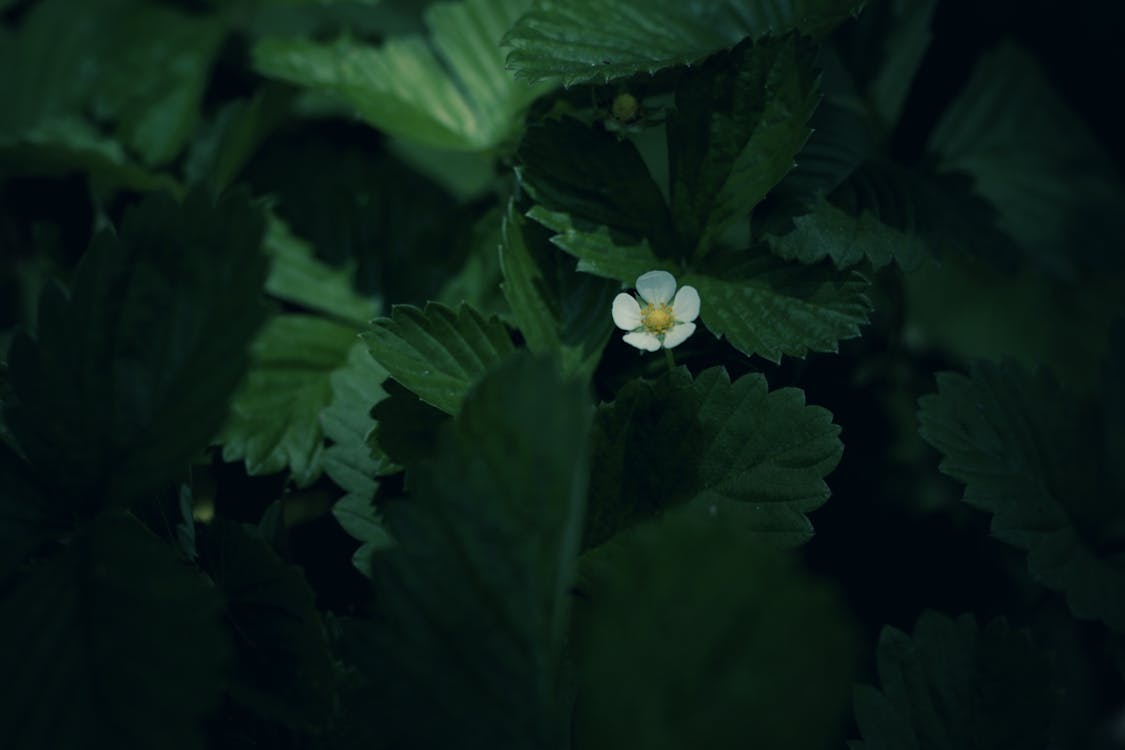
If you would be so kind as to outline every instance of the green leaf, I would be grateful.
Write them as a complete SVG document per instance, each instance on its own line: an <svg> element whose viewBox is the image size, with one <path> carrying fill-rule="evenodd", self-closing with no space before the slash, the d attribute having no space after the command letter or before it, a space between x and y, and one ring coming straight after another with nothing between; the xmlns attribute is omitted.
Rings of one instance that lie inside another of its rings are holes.
<svg viewBox="0 0 1125 750"><path fill-rule="evenodd" d="M203 749L202 721L217 705L224 681L228 649L220 619L221 603L215 589L131 517L101 517L48 560L36 564L6 595L0 605L0 636L9 647L0 650L0 668L14 689L0 705L0 728L8 748L19 749L94 747Z"/></svg>
<svg viewBox="0 0 1125 750"><path fill-rule="evenodd" d="M330 403L321 413L320 419L325 436L332 442L324 452L322 463L326 474L347 493L333 505L333 515L347 533L362 543L352 560L361 572L370 571L370 555L389 544L389 537L373 504L375 493L378 487L377 477L394 469L393 463L379 448L371 446L371 436L377 423L371 415L372 409L388 396L381 386L389 374L374 361L361 341L350 349L346 365L331 374L330 383L332 395Z"/></svg>
<svg viewBox="0 0 1125 750"><path fill-rule="evenodd" d="M463 305L456 311L437 303L429 303L422 309L407 305L394 306L391 318L378 318L363 336L374 359L388 371L392 377L415 393L424 401L450 414L455 414L470 387L515 349L504 325L496 318L486 319L469 306Z"/></svg>
<svg viewBox="0 0 1125 750"><path fill-rule="evenodd" d="M37 340L23 334L14 341L9 360L16 403L5 405L5 420L23 451L43 480L88 509L108 498L127 503L167 484L186 471L190 462L218 430L226 416L229 398L246 371L248 344L265 316L257 297L265 272L265 257L258 251L263 229L262 216L242 194L229 195L215 204L201 192L194 192L180 206L164 196L153 196L126 213L118 237L106 230L97 235L76 271L70 299L57 287L47 286L41 300Z"/></svg>
<svg viewBox="0 0 1125 750"><path fill-rule="evenodd" d="M1110 456L1100 438L1105 433L1096 412L1061 389L1048 374L1030 372L1016 365L979 362L973 365L968 376L947 372L938 374L938 393L920 399L920 435L944 455L940 470L966 484L964 502L992 514L991 532L998 539L1027 552L1030 575L1051 589L1063 593L1073 613L1080 618L1099 619L1121 634L1125 631L1125 514L1119 501L1121 490L1108 480L1118 456ZM1107 393L1120 388L1119 382L1106 383Z"/></svg>
<svg viewBox="0 0 1125 750"><path fill-rule="evenodd" d="M726 266L713 266L701 272L688 274L681 283L695 286L703 299L702 318L710 330L727 338L734 347L748 356L756 354L772 362L779 362L782 355L803 357L809 352L836 352L839 340L858 337L861 325L866 323L871 304L866 295L868 281L857 273L839 274L826 265L804 266L777 262L764 253Z"/></svg>
<svg viewBox="0 0 1125 750"><path fill-rule="evenodd" d="M324 444L320 415L332 398L330 379L333 372L344 365L358 335L356 328L309 315L283 314L271 319L253 343L251 364L245 381L232 399L230 416L215 442L223 446L223 458L227 461L244 461L250 475L270 474L288 469L292 479L299 487L309 486L321 474Z"/></svg>
<svg viewBox="0 0 1125 750"><path fill-rule="evenodd" d="M366 121L391 135L430 146L463 151L491 150L511 139L521 125L523 110L536 98L550 89L551 85L532 86L515 80L504 68L504 56L498 45L501 37L526 8L529 0L467 0L433 4L426 10L426 22L431 34L429 43L418 36L394 37L377 47L343 38L331 44L297 39L264 39L254 47L254 67L264 75L331 93L349 102Z"/></svg>
<svg viewBox="0 0 1125 750"><path fill-rule="evenodd" d="M672 271L676 265L657 256L647 239L639 239L560 211L553 211L541 205L535 205L527 212L527 216L555 233L551 240L557 246L578 259L577 270L632 284L640 274L663 266Z"/></svg>
<svg viewBox="0 0 1125 750"><path fill-rule="evenodd" d="M864 740L848 743L852 750L922 750L926 748L983 748L1013 750L1047 746L1056 693L1047 656L1036 648L1024 633L1011 630L1005 620L993 620L981 631L973 617L966 614L954 620L931 611L920 617L912 637L894 628L884 628L879 641L877 657L881 691L866 685L857 686L854 697L856 721Z"/></svg>
<svg viewBox="0 0 1125 750"><path fill-rule="evenodd" d="M830 493L823 479L840 460L843 447L829 411L805 404L803 391L790 387L770 392L763 375L746 375L732 383L724 368L711 368L692 379L682 368L654 382L637 380L626 385L612 402L599 407L593 430L594 453L587 527L587 545L596 545L629 525L677 506L710 523L737 528L757 546L788 547L809 540L813 528L804 514L824 504Z"/></svg>
<svg viewBox="0 0 1125 750"><path fill-rule="evenodd" d="M409 497L387 507L386 519L397 546L375 558L373 574L379 595L379 620L371 624L354 623L349 655L371 681L370 717L389 746L490 748L507 747L565 748L570 717L564 690L563 657L586 491L589 409L583 385L561 381L556 363L520 354L489 374L467 395L459 416L442 431L428 458L408 470Z"/></svg>
<svg viewBox="0 0 1125 750"><path fill-rule="evenodd" d="M521 164L517 169L521 184L536 202L553 211L561 211L635 238L648 238L659 255L672 255L677 251L675 233L662 194L634 144L571 119L564 119L529 128L518 149L517 156Z"/></svg>
<svg viewBox="0 0 1125 750"><path fill-rule="evenodd" d="M790 565L763 553L736 528L722 524L696 524L676 513L621 536L583 558L582 574L574 609L573 647L578 690L574 719L574 746L592 749L634 747L654 749L763 747L817 750L831 746L846 709L851 668L851 631L834 596Z"/></svg>
<svg viewBox="0 0 1125 750"><path fill-rule="evenodd" d="M516 211L513 204L509 204L508 214L503 224L500 260L505 280L503 289L530 350L539 353L559 353L564 373L577 373L587 380L592 376L613 328L611 317L605 313L611 307L618 285L604 279L575 271L572 259L550 245L543 231L533 233L536 228L524 226L524 220Z"/></svg>
<svg viewBox="0 0 1125 750"><path fill-rule="evenodd" d="M919 237L905 233L884 224L867 210L857 218L822 198L815 204L809 213L796 217L791 231L781 236L769 236L768 241L773 252L780 257L806 264L816 263L829 257L838 269L854 266L866 260L877 270L894 260L905 270L914 270L928 254L926 243Z"/></svg>
<svg viewBox="0 0 1125 750"><path fill-rule="evenodd" d="M676 274L680 284L695 286L701 295L701 319L713 333L725 336L734 347L748 356L757 355L776 363L783 355L804 356L810 351L836 351L838 340L859 336L859 326L866 323L871 306L865 292L869 282L856 273L841 275L826 264L803 266L779 260L763 249L709 260L707 264L687 273L654 255L646 241L635 242L615 235L611 231L535 205L527 215L557 233L551 241L579 259L577 269L633 285L639 275L656 268Z"/></svg>
<svg viewBox="0 0 1125 750"><path fill-rule="evenodd" d="M974 179L976 192L995 205L999 213L999 228L1014 238L1031 258L1055 274L1072 280L1081 270L1121 268L1120 243L1115 239L1125 234L1125 191L1111 159L1086 126L1051 86L1047 76L1031 56L1015 44L1006 41L982 59L967 85L936 127L928 144L942 170L964 172Z"/></svg>
<svg viewBox="0 0 1125 750"><path fill-rule="evenodd" d="M560 76L566 86L591 81L602 82L691 63L748 38L755 39L795 31L818 38L864 6L863 0L719 0L703 3L687 3L665 0L536 0L505 37L503 43L512 48L506 63L520 77L533 82Z"/></svg>
<svg viewBox="0 0 1125 750"><path fill-rule="evenodd" d="M234 633L234 670L226 688L236 701L270 718L292 727L309 729L324 728L333 714L335 669L313 592L300 568L283 563L253 527L218 519L200 527L199 562L217 586L225 605L225 616Z"/></svg>
<svg viewBox="0 0 1125 750"><path fill-rule="evenodd" d="M728 54L717 55L698 67L686 71L676 90L676 109L667 120L672 214L682 239L698 255L705 255L721 234L739 219L743 219L794 166L794 158L811 133L808 123L819 100L819 79L815 66L815 49L811 43L790 36L740 45Z"/></svg>
<svg viewBox="0 0 1125 750"><path fill-rule="evenodd" d="M377 305L373 299L364 297L354 291L350 273L330 266L316 258L313 248L309 243L294 235L283 221L271 215L263 247L271 258L270 271L266 281L266 291L272 296L289 303L301 306L312 312L323 313L336 318L341 322L359 327L368 323L376 314Z"/></svg>

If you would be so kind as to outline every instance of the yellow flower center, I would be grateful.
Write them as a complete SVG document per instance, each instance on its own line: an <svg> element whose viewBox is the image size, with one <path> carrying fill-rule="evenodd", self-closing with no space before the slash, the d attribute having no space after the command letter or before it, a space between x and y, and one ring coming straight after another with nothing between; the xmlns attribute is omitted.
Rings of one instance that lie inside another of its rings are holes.
<svg viewBox="0 0 1125 750"><path fill-rule="evenodd" d="M672 309L668 304L650 304L642 308L641 314L643 327L650 333L655 334L663 334L674 326L675 321Z"/></svg>

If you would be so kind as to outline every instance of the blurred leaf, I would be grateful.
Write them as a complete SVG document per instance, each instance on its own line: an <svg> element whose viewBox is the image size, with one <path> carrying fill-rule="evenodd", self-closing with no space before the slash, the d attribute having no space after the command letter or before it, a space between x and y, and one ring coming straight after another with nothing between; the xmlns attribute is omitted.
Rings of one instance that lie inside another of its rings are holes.
<svg viewBox="0 0 1125 750"><path fill-rule="evenodd" d="M654 382L635 380L624 386L613 402L599 406L593 432L594 453L587 527L587 544L594 546L626 527L681 504L691 515L705 522L735 528L756 547L787 547L809 540L813 528L804 514L822 505L830 494L823 478L838 464L843 448L829 411L805 404L803 392L792 387L768 392L765 378L758 374L746 375L732 383L724 368L710 368L693 379L683 368Z"/></svg>
<svg viewBox="0 0 1125 750"><path fill-rule="evenodd" d="M333 515L347 533L362 543L353 558L356 567L365 574L370 571L370 556L389 543L389 537L373 504L378 485L377 477L395 469L392 461L376 447L371 446L371 436L377 424L371 414L372 409L388 396L381 386L389 373L374 361L363 342L358 342L352 346L345 366L333 372L330 378L331 402L321 413L320 419L325 435L331 442L323 455L324 472L346 493L333 507Z"/></svg>
<svg viewBox="0 0 1125 750"><path fill-rule="evenodd" d="M816 202L810 212L795 218L793 230L784 235L767 237L771 248L779 257L805 264L817 263L829 257L838 269L854 266L866 260L877 270L894 260L905 270L914 270L929 253L926 244L921 238L907 234L884 224L867 211L856 217L838 208L823 198Z"/></svg>
<svg viewBox="0 0 1125 750"><path fill-rule="evenodd" d="M126 0L106 0L96 10L76 0L44 0L33 5L17 30L12 44L0 45L0 70L7 71L4 112L0 116L0 133L11 138L29 137L53 148L56 158L68 153L81 157L80 165L91 158L94 130L79 138L90 122L59 125L81 117L89 110L98 121L114 123L118 141L148 165L165 164L178 154L195 128L210 66L225 30L218 17L182 13L168 7ZM113 146L104 142L99 149L104 160Z"/></svg>
<svg viewBox="0 0 1125 750"><path fill-rule="evenodd" d="M439 185L458 201L468 203L488 195L498 182L497 165L492 153L469 152L435 148L400 139L392 139L387 142L387 149L417 172Z"/></svg>
<svg viewBox="0 0 1125 750"><path fill-rule="evenodd" d="M5 405L5 421L43 481L72 497L82 508L91 509L107 498L127 503L158 489L187 470L190 460L208 444L226 416L229 398L246 371L248 344L265 316L257 297L265 271L265 258L259 251L263 225L261 215L243 194L230 195L214 204L201 192L192 192L181 206L164 196L153 196L125 214L118 237L108 230L97 235L76 271L70 299L56 286L47 286L41 300L37 340L23 334L13 343L10 360L15 403Z"/></svg>
<svg viewBox="0 0 1125 750"><path fill-rule="evenodd" d="M308 315L282 314L269 321L252 345L252 361L246 379L232 399L230 416L215 442L223 446L224 461L245 461L247 472L252 475L270 474L288 469L293 481L300 487L308 486L321 475L325 438L319 417L332 398L330 378L333 372L344 365L358 335L357 328Z"/></svg>
<svg viewBox="0 0 1125 750"><path fill-rule="evenodd" d="M1125 190L1111 160L1084 123L1052 88L1048 79L1032 56L1013 43L1005 42L984 57L968 83L933 131L929 146L937 158L940 170L964 172L973 178L976 191L999 210L999 228L1014 238L1030 257L1054 274L1075 280L1082 271L1122 268L1123 255L1118 238L1125 235Z"/></svg>
<svg viewBox="0 0 1125 750"><path fill-rule="evenodd" d="M360 326L367 324L376 315L377 307L375 301L357 294L352 287L351 273L334 268L316 259L312 246L293 234L285 223L271 215L263 247L271 257L271 267L266 283L266 291L271 295L286 302L301 306L311 311L329 315L344 323Z"/></svg>
<svg viewBox="0 0 1125 750"><path fill-rule="evenodd" d="M835 40L849 70L873 115L882 126L885 135L892 133L899 121L916 74L928 50L932 37L931 25L938 0L879 0L869 3L856 22L846 26Z"/></svg>
<svg viewBox="0 0 1125 750"><path fill-rule="evenodd" d="M336 267L355 268L355 285L365 295L379 296L384 304L417 303L435 298L448 279L462 265L468 250L474 212L459 204L430 180L382 152L377 138L368 129L317 123L280 134L269 141L247 169L247 177L257 194L270 194L275 211L296 234L314 247L319 258Z"/></svg>
<svg viewBox="0 0 1125 750"><path fill-rule="evenodd" d="M469 252L462 266L442 287L436 301L453 308L466 303L486 315L494 315L509 323L511 317L511 311L502 291L502 276L499 253L503 214L498 206L490 209L472 226L469 238Z"/></svg>
<svg viewBox="0 0 1125 750"><path fill-rule="evenodd" d="M426 10L426 21L431 33L430 43L417 36L392 37L379 48L344 38L329 44L301 39L264 39L254 47L254 65L262 74L299 85L329 91L350 103L367 122L390 135L438 148L466 151L491 150L510 140L522 123L522 111L536 98L550 89L550 85L531 86L514 80L504 68L504 56L498 45L500 38L527 6L529 0L466 0L433 4Z"/></svg>
<svg viewBox="0 0 1125 750"><path fill-rule="evenodd" d="M0 728L7 747L17 750L110 747L126 750L148 748L203 748L202 721L219 703L228 651L220 618L221 603L215 589L180 560L174 552L129 516L103 516L49 559L35 565L0 601L0 638L10 646L0 650L0 668L10 684L20 686L0 702Z"/></svg>
<svg viewBox="0 0 1125 750"><path fill-rule="evenodd" d="M166 6L132 2L121 13L97 19L113 41L99 75L99 84L93 93L92 106L97 117L116 121L118 137L148 165L166 164L180 152L194 132L211 65L225 33L220 17L183 13ZM79 4L83 11L89 13L88 6Z"/></svg>
<svg viewBox="0 0 1125 750"><path fill-rule="evenodd" d="M856 720L864 740L849 742L851 750L906 750L972 748L995 750L1024 750L1047 747L1050 724L1056 697L1047 656L1035 648L1026 634L1011 630L1004 620L993 620L980 631L974 618L966 614L954 620L935 612L925 612L917 622L913 637L887 626L879 639L877 659L881 691L866 685L857 686L854 697Z"/></svg>
<svg viewBox="0 0 1125 750"><path fill-rule="evenodd" d="M282 85L266 85L251 98L234 100L225 105L202 129L185 158L184 172L191 184L205 183L218 192L226 189L242 172L253 156L267 138L289 116L292 94Z"/></svg>
<svg viewBox="0 0 1125 750"><path fill-rule="evenodd" d="M1119 500L1125 488L1114 485L1110 467L1120 459L1108 453L1101 437L1105 432L1098 413L1060 388L1048 374L1031 372L1013 364L978 362L971 367L969 376L946 372L938 374L938 393L920 399L920 435L944 455L940 470L966 484L964 502L992 514L992 536L1027 552L1030 575L1049 588L1063 593L1073 613L1080 618L1099 619L1120 633L1125 631L1125 513ZM1106 392L1120 390L1120 383L1105 383Z"/></svg>
<svg viewBox="0 0 1125 750"><path fill-rule="evenodd" d="M510 205L503 226L500 260L504 275L504 291L528 346L534 353L559 353L564 372L577 374L586 379L591 378L613 327L609 311L619 285L603 279L575 271L573 260L549 244L546 236L534 226L524 227L524 219L515 211L514 204Z"/></svg>
<svg viewBox="0 0 1125 750"><path fill-rule="evenodd" d="M394 306L391 317L378 318L363 336L375 361L385 368L393 378L416 394L424 401L450 414L456 414L469 388L515 349L504 325L496 318L486 319L468 305L462 305L456 312L438 303L428 303L424 309L406 305Z"/></svg>
<svg viewBox="0 0 1125 750"><path fill-rule="evenodd" d="M1066 386L1085 392L1097 390L1100 359L1103 353L1111 319L1121 311L1120 299L1125 299L1125 278L1108 274L1084 281L1080 287L1058 281L1036 268L1026 268L1017 273L1003 273L970 253L945 254L940 264L926 264L904 277L906 340L916 352L937 349L962 368L977 358L1014 358L1028 367L1046 363Z"/></svg>
<svg viewBox="0 0 1125 750"><path fill-rule="evenodd" d="M252 527L220 519L200 527L200 564L216 585L224 601L226 618L234 634L234 670L227 687L232 698L258 712L291 727L312 729L325 727L334 709L335 668L312 591L300 568L283 563Z"/></svg>
<svg viewBox="0 0 1125 750"><path fill-rule="evenodd" d="M887 226L924 241L932 253L940 258L948 254L969 253L986 260L998 269L1013 270L1020 253L1013 240L997 228L997 214L991 204L973 192L971 180L964 175L939 174L907 167L876 157L858 167L830 197L832 204L853 215L860 215L867 212Z"/></svg>
<svg viewBox="0 0 1125 750"><path fill-rule="evenodd" d="M719 0L703 3L686 3L668 0L535 0L529 12L522 16L503 40L511 49L506 64L520 77L533 82L559 76L566 86L593 81L602 82L691 63L748 38L756 40L766 36L780 36L795 30L815 38L827 34L842 20L859 12L864 0Z"/></svg>
<svg viewBox="0 0 1125 750"><path fill-rule="evenodd" d="M386 380L385 387L388 397L377 404L371 413L377 422L375 432L370 435L368 442L373 452L380 452L400 466L412 466L431 456L438 435L450 419L448 414L426 403L394 380Z"/></svg>
<svg viewBox="0 0 1125 750"><path fill-rule="evenodd" d="M755 747L817 750L832 746L846 709L851 665L850 630L833 595L782 561L765 555L736 528L720 524L696 524L676 513L620 536L584 557L578 597L575 601L573 644L578 690L574 721L574 745L583 748L645 747L654 750L702 747L718 749Z"/></svg>
<svg viewBox="0 0 1125 750"><path fill-rule="evenodd" d="M753 44L743 43L728 54L716 55L699 67L687 70L677 86L675 110L667 120L672 214L682 240L701 257L733 223L747 218L752 210L795 164L793 159L810 135L808 123L819 100L818 75L814 67L815 47L789 35L779 40L765 39Z"/></svg>
<svg viewBox="0 0 1125 750"><path fill-rule="evenodd" d="M387 523L398 545L374 559L374 577L381 613L377 623L355 623L349 642L350 655L372 683L368 714L388 746L488 748L509 747L565 748L570 717L565 695L563 656L585 495L589 409L582 385L561 382L556 364L522 355L491 372L466 396L460 415L443 430L428 459L407 471L410 497L387 507Z"/></svg>
<svg viewBox="0 0 1125 750"><path fill-rule="evenodd" d="M1109 344L1101 370L1101 377L1103 386L1101 416L1105 432L1106 450L1113 479L1120 490L1125 491L1125 464L1112 458L1125 455L1125 317L1118 316L1113 322L1109 335Z"/></svg>
<svg viewBox="0 0 1125 750"><path fill-rule="evenodd" d="M59 510L43 490L30 467L12 448L0 440L0 506L0 581L5 580L10 572L23 562L24 558L50 536L59 520Z"/></svg>
<svg viewBox="0 0 1125 750"><path fill-rule="evenodd" d="M90 124L79 119L67 117L54 119L25 130L13 136L0 132L0 165L16 173L47 174L65 173L78 169L89 173L97 184L144 191L166 190L178 195L183 189L172 177L154 172L136 163L118 141L102 135Z"/></svg>
<svg viewBox="0 0 1125 750"><path fill-rule="evenodd" d="M842 101L826 92L825 97L817 107L808 124L812 133L794 158L796 164L770 193L797 200L803 205L808 205L836 190L861 165L874 153L875 146L869 123L850 101Z"/></svg>

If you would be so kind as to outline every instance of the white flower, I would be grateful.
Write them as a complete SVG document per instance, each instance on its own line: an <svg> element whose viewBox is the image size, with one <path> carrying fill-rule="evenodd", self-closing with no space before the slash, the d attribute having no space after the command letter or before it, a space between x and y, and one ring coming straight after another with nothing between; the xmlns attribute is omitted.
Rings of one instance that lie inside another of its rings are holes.
<svg viewBox="0 0 1125 750"><path fill-rule="evenodd" d="M664 271L650 271L640 276L636 282L636 288L644 306L633 296L627 293L618 294L612 305L612 318L619 329L630 331L622 338L625 342L641 350L656 351L662 347L670 349L685 341L696 330L695 319L699 316L700 298L696 288L685 286L676 291L676 280L671 274Z"/></svg>

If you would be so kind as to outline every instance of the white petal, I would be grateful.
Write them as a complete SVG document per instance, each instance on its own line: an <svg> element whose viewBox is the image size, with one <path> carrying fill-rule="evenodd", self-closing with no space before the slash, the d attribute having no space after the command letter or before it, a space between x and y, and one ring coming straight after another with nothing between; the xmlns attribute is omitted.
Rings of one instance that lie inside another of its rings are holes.
<svg viewBox="0 0 1125 750"><path fill-rule="evenodd" d="M626 334L622 339L627 343L639 349L647 351L656 351L660 349L661 345L660 341L654 334L644 331L639 331Z"/></svg>
<svg viewBox="0 0 1125 750"><path fill-rule="evenodd" d="M675 278L670 273L663 271L650 271L637 278L636 285L637 291L646 302L654 304L666 304L671 300L676 288Z"/></svg>
<svg viewBox="0 0 1125 750"><path fill-rule="evenodd" d="M670 349L678 345L684 341L696 330L696 323L689 322L676 325L664 334L663 346Z"/></svg>
<svg viewBox="0 0 1125 750"><path fill-rule="evenodd" d="M680 288L676 295L672 304L674 318L678 322L686 323L694 321L698 317L700 309L700 298L696 289L691 286L685 286Z"/></svg>
<svg viewBox="0 0 1125 750"><path fill-rule="evenodd" d="M631 331L641 326L641 308L635 297L626 293L620 293L615 297L612 307L612 317L616 326L624 330Z"/></svg>

